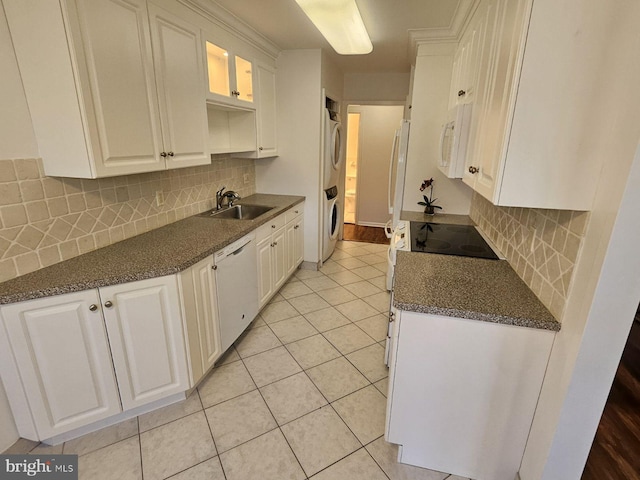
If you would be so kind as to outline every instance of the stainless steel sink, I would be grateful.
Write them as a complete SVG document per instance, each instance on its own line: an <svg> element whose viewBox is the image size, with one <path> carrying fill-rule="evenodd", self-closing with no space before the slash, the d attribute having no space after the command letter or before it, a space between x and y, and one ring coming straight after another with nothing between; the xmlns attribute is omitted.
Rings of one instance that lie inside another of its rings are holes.
<svg viewBox="0 0 640 480"><path fill-rule="evenodd" d="M274 207L259 205L243 205L241 204L219 210L214 209L198 215L208 217L224 219L251 220L273 209Z"/></svg>

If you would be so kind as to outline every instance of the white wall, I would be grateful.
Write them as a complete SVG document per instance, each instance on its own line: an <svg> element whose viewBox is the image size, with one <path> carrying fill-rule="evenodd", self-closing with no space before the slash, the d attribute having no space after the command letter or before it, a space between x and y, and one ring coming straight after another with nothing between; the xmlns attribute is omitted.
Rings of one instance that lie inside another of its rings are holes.
<svg viewBox="0 0 640 480"><path fill-rule="evenodd" d="M640 204L640 150L637 145L640 138L640 92L627 86L640 84L640 33L636 27L640 22L640 4L634 0L622 0L614 4L591 1L586 19L602 28L600 36L609 49L602 54L602 67L599 72L600 87L589 100L593 107L592 121L600 122L602 135L583 139L591 154L604 158L604 166L599 177L596 197L562 321L562 330L557 334L520 472L522 480L579 479L591 446L640 297L640 256L636 253L640 233L640 216L637 209Z"/></svg>
<svg viewBox="0 0 640 480"><path fill-rule="evenodd" d="M4 7L0 1L0 66L0 103L2 110L0 117L0 160L18 158L30 158L38 156L38 150L24 93L4 13ZM11 411L8 404L3 386L0 381L0 452L4 451L18 439L18 435Z"/></svg>
<svg viewBox="0 0 640 480"><path fill-rule="evenodd" d="M452 214L469 214L472 191L458 179L449 179L438 170L439 142L441 127L446 120L455 44L442 44L438 45L420 45L416 61L412 97L411 121L403 209L409 211L423 211L424 207L416 204L422 200L422 194L419 190L422 180L434 177L434 197L439 200L435 203L443 208L440 212Z"/></svg>
<svg viewBox="0 0 640 480"><path fill-rule="evenodd" d="M0 104L2 111L0 115L0 159L31 158L38 156L38 150L17 64L4 13L4 8L0 0L0 66Z"/></svg>
<svg viewBox="0 0 640 480"><path fill-rule="evenodd" d="M344 75L337 65L323 52L322 56L321 73L321 87L325 89L326 95L336 101L341 102L343 98L344 79Z"/></svg>
<svg viewBox="0 0 640 480"><path fill-rule="evenodd" d="M388 193L388 173L392 147L395 130L399 128L404 112L404 106L366 106L350 107L349 112L360 112L360 127L359 150L356 202L357 206L356 220L359 225L382 226L389 220L387 191Z"/></svg>
<svg viewBox="0 0 640 480"><path fill-rule="evenodd" d="M344 99L350 102L367 101L391 101L404 103L409 91L410 73L351 73L344 75Z"/></svg>
<svg viewBox="0 0 640 480"><path fill-rule="evenodd" d="M319 165L321 144L320 139L322 111L321 86L321 50L294 50L282 52L277 61L277 104L278 144L279 158L256 160L256 188L258 192L265 193L300 195L306 196L305 211L304 246L304 261L316 263L320 260L319 248L320 194L319 196L320 174Z"/></svg>

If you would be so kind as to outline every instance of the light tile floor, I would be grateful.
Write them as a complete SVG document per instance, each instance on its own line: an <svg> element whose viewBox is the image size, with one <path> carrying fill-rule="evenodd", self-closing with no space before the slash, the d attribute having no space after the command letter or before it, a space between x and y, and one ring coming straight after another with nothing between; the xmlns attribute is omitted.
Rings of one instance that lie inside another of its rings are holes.
<svg viewBox="0 0 640 480"><path fill-rule="evenodd" d="M81 480L159 480L167 478L174 480L372 480L466 480L456 476L396 463L397 447L384 441L384 431L388 372L383 362L389 295L385 290L386 245L340 241L331 259L318 271L298 270L208 376L186 400L54 447L21 440L5 453L79 453L79 471Z"/></svg>

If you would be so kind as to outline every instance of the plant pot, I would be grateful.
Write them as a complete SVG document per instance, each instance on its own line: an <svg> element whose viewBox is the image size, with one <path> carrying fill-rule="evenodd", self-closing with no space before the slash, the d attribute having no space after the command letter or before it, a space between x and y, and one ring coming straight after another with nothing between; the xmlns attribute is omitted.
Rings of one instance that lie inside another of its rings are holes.
<svg viewBox="0 0 640 480"><path fill-rule="evenodd" d="M424 212L425 214L430 215L434 215L435 213L435 208L432 206L426 206Z"/></svg>

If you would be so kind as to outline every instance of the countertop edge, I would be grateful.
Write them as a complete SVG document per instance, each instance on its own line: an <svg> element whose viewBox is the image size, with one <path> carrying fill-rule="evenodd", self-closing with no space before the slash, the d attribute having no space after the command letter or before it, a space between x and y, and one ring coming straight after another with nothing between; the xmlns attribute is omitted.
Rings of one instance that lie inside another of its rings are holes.
<svg viewBox="0 0 640 480"><path fill-rule="evenodd" d="M394 306L401 310L427 314L437 315L464 319L481 321L491 323L552 331L555 332L560 331L561 325L558 321L537 321L532 319L512 317L502 315L477 312L446 308L417 304L398 302L394 300Z"/></svg>

